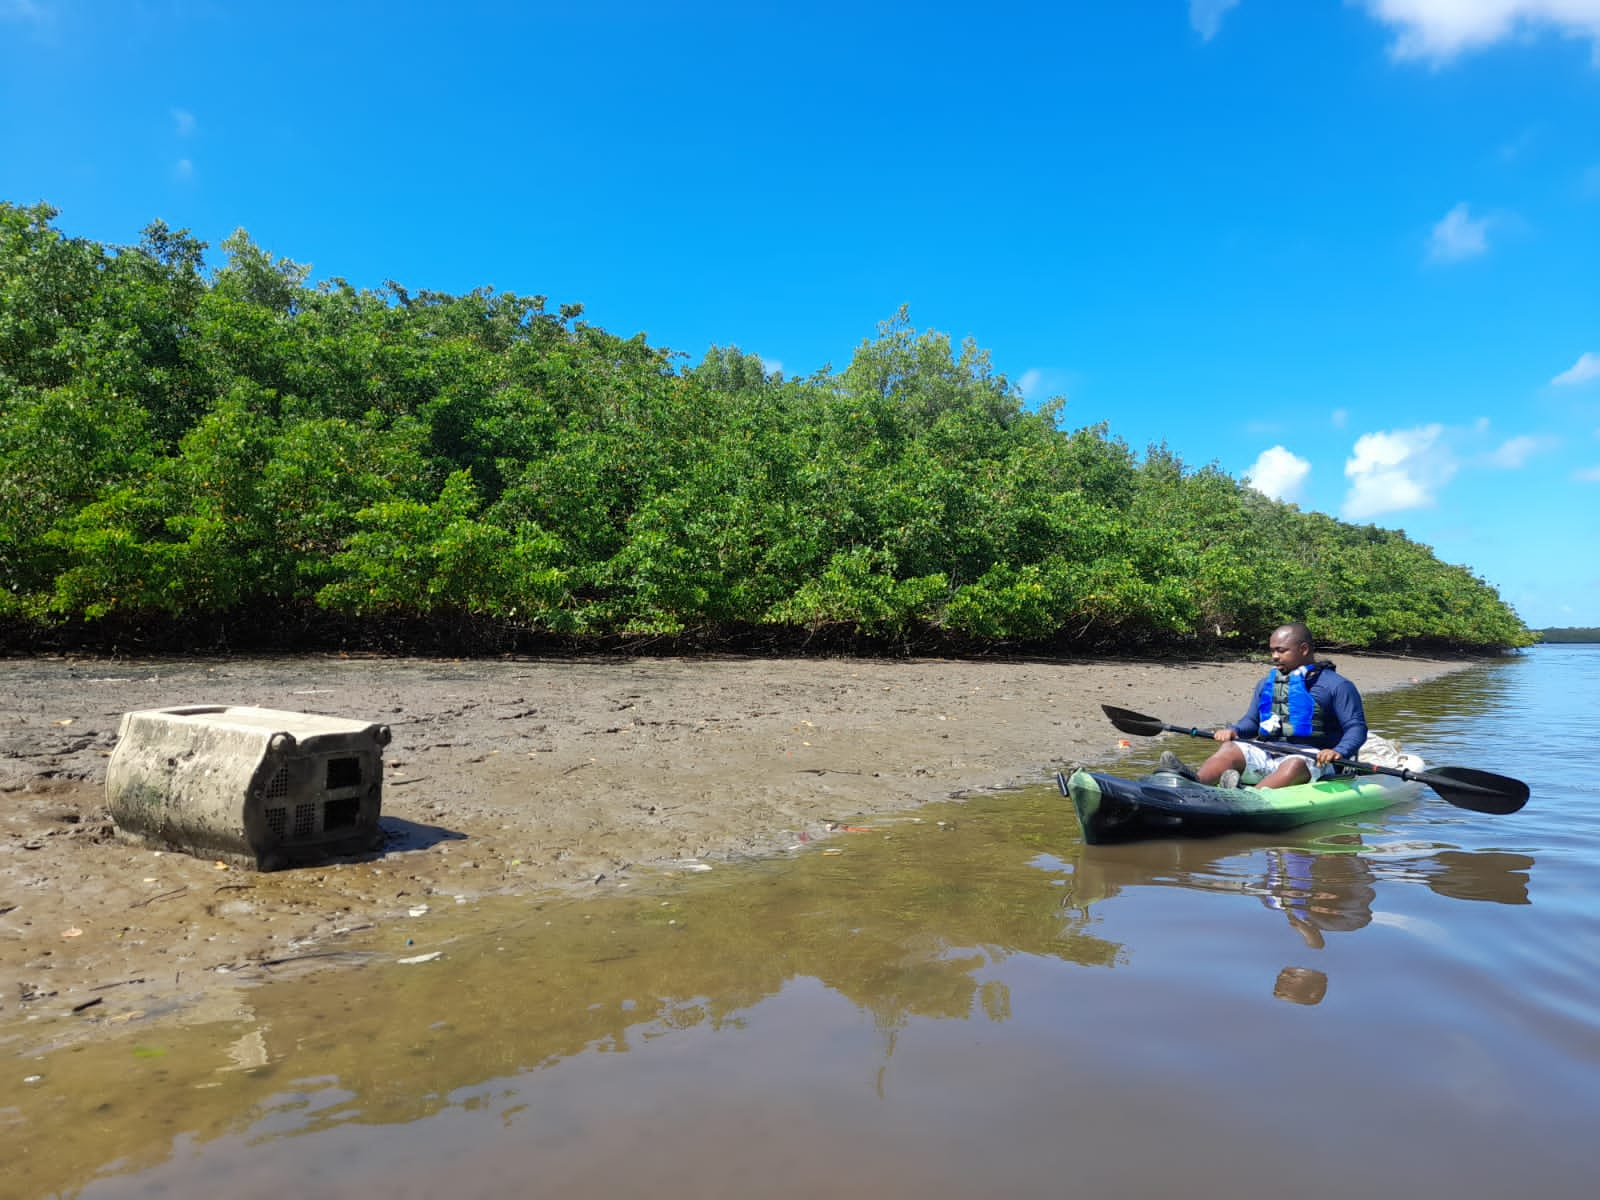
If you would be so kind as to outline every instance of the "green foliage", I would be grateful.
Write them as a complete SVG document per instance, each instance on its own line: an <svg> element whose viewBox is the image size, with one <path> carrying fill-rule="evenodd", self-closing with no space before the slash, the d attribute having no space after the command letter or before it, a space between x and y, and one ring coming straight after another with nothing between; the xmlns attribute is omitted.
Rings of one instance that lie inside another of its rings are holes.
<svg viewBox="0 0 1600 1200"><path fill-rule="evenodd" d="M844 371L787 380L735 346L712 346L700 363L584 322L581 307L481 289L462 295L308 282L308 268L258 248L242 230L223 242L221 266L207 273L204 243L155 221L132 248L63 237L50 207L0 207L0 617L52 624L115 617L151 621L317 607L354 620L459 619L548 634L718 636L734 631L974 645L1258 645L1278 622L1303 617L1328 645L1501 647L1533 637L1487 584L1395 532L1352 526L1268 500L1212 466L1191 469L1163 445L1139 458L1105 426L1062 430L1060 401L1033 411L977 345L913 327L903 309L858 346Z"/></svg>
<svg viewBox="0 0 1600 1200"><path fill-rule="evenodd" d="M560 568L552 564L560 547L549 535L532 527L508 529L476 519L481 503L467 470L451 473L437 498L428 504L406 499L385 501L356 512L356 530L348 537L348 548L333 559L346 574L320 591L319 599L333 607L364 615L391 613L432 615L455 612L514 618L519 599L534 612L551 609L560 600L564 582Z"/></svg>

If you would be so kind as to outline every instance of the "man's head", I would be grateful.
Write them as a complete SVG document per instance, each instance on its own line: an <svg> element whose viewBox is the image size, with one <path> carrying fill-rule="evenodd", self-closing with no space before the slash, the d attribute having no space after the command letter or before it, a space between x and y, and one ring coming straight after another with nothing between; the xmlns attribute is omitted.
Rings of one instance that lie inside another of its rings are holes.
<svg viewBox="0 0 1600 1200"><path fill-rule="evenodd" d="M1269 653L1274 667L1281 672L1288 673L1311 662L1314 657L1314 646L1312 637L1307 627L1301 623L1292 623L1279 627L1269 637Z"/></svg>

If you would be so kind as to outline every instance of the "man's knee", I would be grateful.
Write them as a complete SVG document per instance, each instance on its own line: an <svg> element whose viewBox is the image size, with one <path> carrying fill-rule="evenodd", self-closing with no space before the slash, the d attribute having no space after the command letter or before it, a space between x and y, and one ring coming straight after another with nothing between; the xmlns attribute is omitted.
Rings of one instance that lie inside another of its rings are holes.
<svg viewBox="0 0 1600 1200"><path fill-rule="evenodd" d="M1286 783L1295 784L1309 782L1311 778L1311 772L1306 760L1298 756L1293 756L1285 759L1275 774L1280 775Z"/></svg>

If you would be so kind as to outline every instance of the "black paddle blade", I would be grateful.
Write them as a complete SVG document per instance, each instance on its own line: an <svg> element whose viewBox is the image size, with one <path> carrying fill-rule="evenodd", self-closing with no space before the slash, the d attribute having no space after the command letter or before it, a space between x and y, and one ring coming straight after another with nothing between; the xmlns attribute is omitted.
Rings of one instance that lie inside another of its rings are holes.
<svg viewBox="0 0 1600 1200"><path fill-rule="evenodd" d="M1520 780L1472 768L1444 766L1411 775L1432 788L1443 798L1455 806L1492 815L1507 815L1520 811L1530 796L1529 786Z"/></svg>
<svg viewBox="0 0 1600 1200"><path fill-rule="evenodd" d="M1166 729L1166 725L1158 719L1110 705L1101 705L1105 714L1119 731L1137 736L1157 736Z"/></svg>

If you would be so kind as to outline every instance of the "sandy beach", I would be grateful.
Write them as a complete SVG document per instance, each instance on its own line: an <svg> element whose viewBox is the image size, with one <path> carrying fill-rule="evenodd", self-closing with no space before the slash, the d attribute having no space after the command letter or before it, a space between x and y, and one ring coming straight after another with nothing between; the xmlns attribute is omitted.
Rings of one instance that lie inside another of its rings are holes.
<svg viewBox="0 0 1600 1200"><path fill-rule="evenodd" d="M566 890L589 895L747 856L806 851L834 826L912 810L930 800L1046 782L1064 763L1112 763L1123 750L1098 706L1108 702L1188 725L1233 720L1265 661L1187 662L697 658L456 661L323 657L251 659L136 660L22 659L0 661L0 1043L26 1049L45 1025L59 1042L65 1017L80 1037L128 1020L189 1011L270 973L329 965L341 940L442 899ZM386 722L394 733L385 755L384 850L363 859L264 874L118 842L104 802L105 768L123 711L197 703L254 705ZM1428 659L1334 656L1342 671L1369 694L1437 676L1465 664Z"/></svg>

